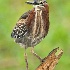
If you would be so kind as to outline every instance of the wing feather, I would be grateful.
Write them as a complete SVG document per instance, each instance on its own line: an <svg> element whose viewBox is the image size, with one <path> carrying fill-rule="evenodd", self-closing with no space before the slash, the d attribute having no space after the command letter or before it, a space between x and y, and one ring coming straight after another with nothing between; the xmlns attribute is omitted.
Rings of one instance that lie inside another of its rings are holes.
<svg viewBox="0 0 70 70"><path fill-rule="evenodd" d="M27 33L28 30L26 22L26 18L28 17L30 11L29 11L25 13L19 18L19 19L11 34L11 37L14 38L20 38L24 37Z"/></svg>

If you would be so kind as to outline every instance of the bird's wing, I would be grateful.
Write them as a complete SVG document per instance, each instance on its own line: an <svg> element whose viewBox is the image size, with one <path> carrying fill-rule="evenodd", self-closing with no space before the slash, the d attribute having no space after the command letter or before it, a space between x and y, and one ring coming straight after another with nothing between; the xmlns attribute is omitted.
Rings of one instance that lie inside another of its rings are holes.
<svg viewBox="0 0 70 70"><path fill-rule="evenodd" d="M11 37L14 38L22 38L26 35L28 31L28 27L30 23L33 16L30 17L30 15L32 11L33 10L29 11L25 13L21 16L16 24L16 26L14 28L12 34L11 32Z"/></svg>

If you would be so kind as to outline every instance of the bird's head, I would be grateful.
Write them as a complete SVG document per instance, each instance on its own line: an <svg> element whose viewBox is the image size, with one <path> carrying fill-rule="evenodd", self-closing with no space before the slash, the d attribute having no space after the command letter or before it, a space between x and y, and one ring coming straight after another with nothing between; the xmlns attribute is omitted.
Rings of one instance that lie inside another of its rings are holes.
<svg viewBox="0 0 70 70"><path fill-rule="evenodd" d="M32 5L39 5L43 6L44 3L47 3L46 0L35 0L32 2L28 1L25 3Z"/></svg>

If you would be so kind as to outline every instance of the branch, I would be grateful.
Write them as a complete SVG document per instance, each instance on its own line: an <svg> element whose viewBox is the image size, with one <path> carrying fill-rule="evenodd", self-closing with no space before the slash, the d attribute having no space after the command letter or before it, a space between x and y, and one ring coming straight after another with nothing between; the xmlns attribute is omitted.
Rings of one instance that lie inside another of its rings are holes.
<svg viewBox="0 0 70 70"><path fill-rule="evenodd" d="M60 51L57 56L56 53L59 49L59 47L54 49L49 53L49 55L48 56L44 58L42 63L38 66L36 70L54 70L55 67L61 57L63 53L63 51L61 49Z"/></svg>

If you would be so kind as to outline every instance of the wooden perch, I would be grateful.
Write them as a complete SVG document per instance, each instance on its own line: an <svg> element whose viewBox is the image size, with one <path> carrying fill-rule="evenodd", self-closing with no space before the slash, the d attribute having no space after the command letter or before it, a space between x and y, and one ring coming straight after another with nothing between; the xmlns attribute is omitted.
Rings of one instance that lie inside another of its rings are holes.
<svg viewBox="0 0 70 70"><path fill-rule="evenodd" d="M59 49L59 47L54 49L53 49L49 54L48 56L44 58L42 63L38 66L36 70L54 70L55 67L63 53L63 51L61 49L60 51L57 56L56 53Z"/></svg>

